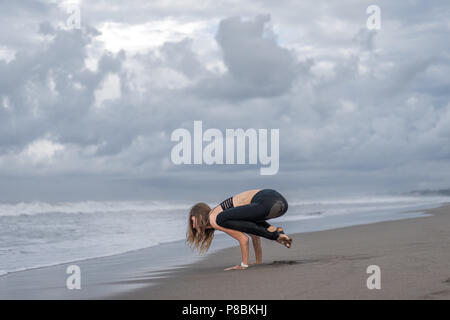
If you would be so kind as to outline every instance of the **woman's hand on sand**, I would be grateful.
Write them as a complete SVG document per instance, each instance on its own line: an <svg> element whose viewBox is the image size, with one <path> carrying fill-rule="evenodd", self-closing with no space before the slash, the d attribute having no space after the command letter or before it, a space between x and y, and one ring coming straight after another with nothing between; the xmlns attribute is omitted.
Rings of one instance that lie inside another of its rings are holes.
<svg viewBox="0 0 450 320"><path fill-rule="evenodd" d="M235 265L235 266L224 269L225 271L232 270L243 270L247 269L247 267L243 267L240 265Z"/></svg>

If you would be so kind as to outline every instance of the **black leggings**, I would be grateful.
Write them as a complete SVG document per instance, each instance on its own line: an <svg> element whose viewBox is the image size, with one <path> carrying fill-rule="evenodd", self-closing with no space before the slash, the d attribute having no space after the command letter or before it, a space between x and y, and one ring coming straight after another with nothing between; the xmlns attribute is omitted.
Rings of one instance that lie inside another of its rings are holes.
<svg viewBox="0 0 450 320"><path fill-rule="evenodd" d="M281 216L288 210L288 204L286 200L281 194L274 190L270 189L263 189L256 193L253 197L250 204L236 207L225 210L218 214L216 218L216 224L225 228L236 230L266 238L272 240L276 240L280 234L277 231L271 232L266 229L271 225L264 220L267 220Z"/></svg>

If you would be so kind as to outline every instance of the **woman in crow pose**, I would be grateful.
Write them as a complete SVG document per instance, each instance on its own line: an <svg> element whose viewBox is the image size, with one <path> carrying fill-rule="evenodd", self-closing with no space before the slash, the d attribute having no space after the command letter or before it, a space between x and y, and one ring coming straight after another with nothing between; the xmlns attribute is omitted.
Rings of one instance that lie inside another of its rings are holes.
<svg viewBox="0 0 450 320"><path fill-rule="evenodd" d="M285 234L282 228L270 225L267 220L282 216L288 209L288 204L285 198L281 194L274 190L270 189L258 189L245 191L226 199L212 210L206 203L197 203L191 209L189 214L187 236L186 242L193 247L197 248L201 252L207 251L212 241L215 230L223 231L238 241L240 245L242 257L242 263L224 270L248 269L249 239L245 232L251 236L255 252L256 264L260 264L262 261L261 237L276 241L288 248L291 247L292 239Z"/></svg>

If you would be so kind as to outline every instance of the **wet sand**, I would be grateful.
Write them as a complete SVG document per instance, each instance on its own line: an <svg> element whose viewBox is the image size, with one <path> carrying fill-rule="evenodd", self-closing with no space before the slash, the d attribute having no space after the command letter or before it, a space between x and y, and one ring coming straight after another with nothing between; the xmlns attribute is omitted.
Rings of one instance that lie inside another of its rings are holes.
<svg viewBox="0 0 450 320"><path fill-rule="evenodd" d="M169 270L158 279L140 279L141 284L147 280L147 286L121 294L107 297L115 299L291 299L450 299L450 204L441 207L425 211L432 216L383 222L308 233L293 234L293 247L289 250L275 242L263 239L263 264L251 266L246 270L223 271L224 268L240 263L240 251L238 247L223 249L206 256L200 261L181 269ZM367 283L367 268L372 265L380 266L381 275L381 289L368 290ZM250 254L253 260L253 249Z"/></svg>

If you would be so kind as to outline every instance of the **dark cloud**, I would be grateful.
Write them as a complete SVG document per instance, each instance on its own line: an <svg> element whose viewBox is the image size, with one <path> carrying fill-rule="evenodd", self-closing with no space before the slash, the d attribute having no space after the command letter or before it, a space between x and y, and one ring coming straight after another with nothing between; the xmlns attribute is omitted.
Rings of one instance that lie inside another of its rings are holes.
<svg viewBox="0 0 450 320"><path fill-rule="evenodd" d="M190 78L195 78L201 74L205 73L204 67L192 49L192 39L185 39L178 42L165 42L161 48L161 52L164 57L163 61L158 62L168 66L171 68L183 73L185 75Z"/></svg>
<svg viewBox="0 0 450 320"><path fill-rule="evenodd" d="M208 96L223 97L227 99L238 99L260 97L269 97L283 94L290 89L296 76L296 64L293 54L287 49L280 47L273 38L265 37L265 24L271 20L269 15L260 15L249 21L244 21L239 17L228 18L221 21L215 38L222 50L224 63L228 70L221 78L208 78L199 83L199 90Z"/></svg>
<svg viewBox="0 0 450 320"><path fill-rule="evenodd" d="M55 33L55 29L50 22L46 21L39 24L39 33L43 34L44 35L52 35Z"/></svg>
<svg viewBox="0 0 450 320"><path fill-rule="evenodd" d="M373 51L375 47L375 42L374 44L376 33L377 35L377 31L373 30L369 30L366 28L361 28L355 37L355 42L356 40L362 50Z"/></svg>
<svg viewBox="0 0 450 320"><path fill-rule="evenodd" d="M144 52L136 53L126 47L113 53L104 49L99 41L102 22L125 22L130 25L166 19L170 8L161 3L131 1L119 18L109 2L83 2L81 30L67 30L62 25L67 17L65 11L49 2L9 2L2 5L2 25L10 24L10 29L1 28L0 37L3 46L16 52L12 61L0 60L0 186L5 200L35 198L143 198L148 193L167 198L184 197L258 186L280 188L293 194L298 191L320 193L419 189L423 187L447 187L450 137L449 44L441 38L448 33L448 3L436 1L436 8L425 7L421 4L402 5L397 2L381 2L382 28L376 32L365 30L366 6L350 0L344 3L310 6L289 1L278 3L257 1L258 10L247 7L219 5L224 11L200 8L194 3L180 3L171 16L178 21L207 21L201 34L195 32L181 40L169 40ZM193 120L202 120L205 128L280 128L280 171L275 177L261 177L256 166L175 166L170 162L171 132L180 127L191 130ZM96 55L95 69L87 66L93 51Z"/></svg>
<svg viewBox="0 0 450 320"><path fill-rule="evenodd" d="M55 30L52 41L38 49L28 52L19 51L15 59L9 63L0 62L0 70L4 73L12 76L0 78L0 94L6 97L10 105L9 109L2 108L2 120L0 146L19 148L46 134L52 134L62 142L86 142L89 138L89 129L81 127L92 107L94 90L106 74L119 71L123 53L113 58L108 52L100 59L98 71L93 73L85 68L86 48L96 31L90 28L83 30L73 30L69 31Z"/></svg>

